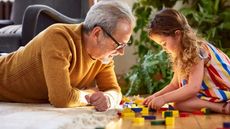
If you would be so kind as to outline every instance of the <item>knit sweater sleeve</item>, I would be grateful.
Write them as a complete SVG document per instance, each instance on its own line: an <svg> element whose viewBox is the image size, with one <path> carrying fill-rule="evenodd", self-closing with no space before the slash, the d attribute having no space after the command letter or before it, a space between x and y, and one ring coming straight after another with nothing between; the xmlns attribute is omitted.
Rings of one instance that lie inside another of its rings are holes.
<svg viewBox="0 0 230 129"><path fill-rule="evenodd" d="M43 44L41 48L41 54L43 69L48 91L48 95L50 103L56 107L71 107L80 106L82 105L80 101L79 100L80 95L80 91L77 89L72 88L70 81L69 70L71 64L70 64L72 56L71 49L71 42L73 42L71 38L68 33L64 31L60 28L50 27L50 28L46 30L43 34L41 38L41 42L43 42Z"/></svg>
<svg viewBox="0 0 230 129"><path fill-rule="evenodd" d="M108 96L110 100L111 108L116 108L119 104L121 100L122 96L120 88L118 84L114 70L114 61L111 61L110 64L107 65L103 68L102 69L96 77L96 79L99 90L104 91L104 94Z"/></svg>

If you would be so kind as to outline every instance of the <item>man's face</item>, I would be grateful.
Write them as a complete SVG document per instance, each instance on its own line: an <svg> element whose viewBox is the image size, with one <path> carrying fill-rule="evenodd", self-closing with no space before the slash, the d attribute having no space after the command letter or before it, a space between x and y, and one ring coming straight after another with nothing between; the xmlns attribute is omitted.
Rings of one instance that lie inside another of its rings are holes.
<svg viewBox="0 0 230 129"><path fill-rule="evenodd" d="M119 55L123 55L124 54L124 50L127 45L128 42L132 33L132 29L131 25L128 22L122 21L120 22L119 22L116 29L114 33L112 34L109 32L108 32L103 28L99 26L102 32L103 36L104 37L100 40L98 40L98 44L102 45L101 46L101 53L98 59L104 64L108 64L112 59L115 56Z"/></svg>

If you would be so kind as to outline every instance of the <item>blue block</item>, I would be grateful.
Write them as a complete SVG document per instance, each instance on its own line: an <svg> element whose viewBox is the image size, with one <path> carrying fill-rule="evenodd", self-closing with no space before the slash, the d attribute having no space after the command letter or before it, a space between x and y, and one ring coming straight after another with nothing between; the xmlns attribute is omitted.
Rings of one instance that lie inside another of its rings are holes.
<svg viewBox="0 0 230 129"><path fill-rule="evenodd" d="M226 128L230 128L230 122L223 122L223 127Z"/></svg>
<svg viewBox="0 0 230 129"><path fill-rule="evenodd" d="M142 110L142 108L130 108L135 112L141 112Z"/></svg>
<svg viewBox="0 0 230 129"><path fill-rule="evenodd" d="M155 120L156 118L156 116L141 116L143 117L147 120Z"/></svg>
<svg viewBox="0 0 230 129"><path fill-rule="evenodd" d="M172 105L168 105L168 110L174 110L174 107Z"/></svg>

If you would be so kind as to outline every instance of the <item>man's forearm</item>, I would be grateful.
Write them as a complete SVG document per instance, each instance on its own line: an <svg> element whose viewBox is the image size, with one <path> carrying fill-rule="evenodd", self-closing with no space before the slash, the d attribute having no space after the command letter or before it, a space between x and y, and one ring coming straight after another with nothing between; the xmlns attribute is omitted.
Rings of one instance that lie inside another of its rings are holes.
<svg viewBox="0 0 230 129"><path fill-rule="evenodd" d="M93 90L79 90L79 103L81 103L81 106L84 106L88 104L88 103L85 97L86 95L90 95L96 92Z"/></svg>
<svg viewBox="0 0 230 129"><path fill-rule="evenodd" d="M120 102L122 98L122 94L119 92L115 90L110 90L103 93L105 94L105 95L109 97L110 104L110 108L114 108L118 107Z"/></svg>

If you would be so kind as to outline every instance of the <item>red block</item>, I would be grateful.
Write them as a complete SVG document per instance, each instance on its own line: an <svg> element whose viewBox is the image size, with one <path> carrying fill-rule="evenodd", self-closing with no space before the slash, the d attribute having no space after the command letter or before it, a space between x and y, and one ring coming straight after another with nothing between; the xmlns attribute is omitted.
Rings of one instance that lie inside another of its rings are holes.
<svg viewBox="0 0 230 129"><path fill-rule="evenodd" d="M160 111L165 111L169 109L167 108L165 108L163 107L158 110Z"/></svg>
<svg viewBox="0 0 230 129"><path fill-rule="evenodd" d="M182 117L189 117L189 113L184 112L180 112L179 116Z"/></svg>
<svg viewBox="0 0 230 129"><path fill-rule="evenodd" d="M192 113L192 114L197 115L204 115L204 113L200 111L195 111L193 112Z"/></svg>

